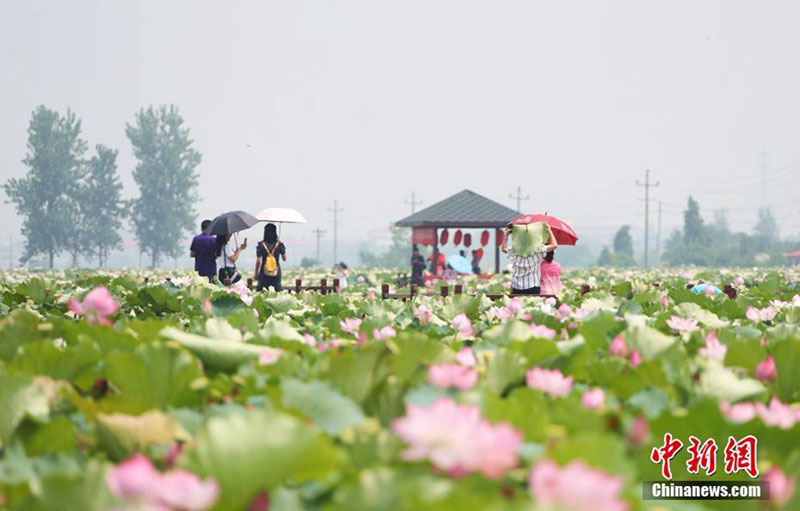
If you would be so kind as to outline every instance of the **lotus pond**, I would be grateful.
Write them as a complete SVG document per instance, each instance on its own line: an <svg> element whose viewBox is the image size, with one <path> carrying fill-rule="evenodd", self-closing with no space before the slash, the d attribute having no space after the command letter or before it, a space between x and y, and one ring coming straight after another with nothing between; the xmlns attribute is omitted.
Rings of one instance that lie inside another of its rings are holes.
<svg viewBox="0 0 800 511"><path fill-rule="evenodd" d="M492 301L484 296L507 287L507 276L467 280L463 296L419 296L410 301L380 299L380 283L393 281L394 273L365 271L339 294L253 293L243 286L224 289L182 272L61 272L0 274L0 509L19 510L520 510L607 510L800 509L800 492L794 488L800 469L800 270L624 271L596 270L567 273L564 295L557 300L530 297ZM664 481L667 464L673 481L768 481L770 499L758 501L642 500L642 481ZM734 291L735 296L686 289L701 280ZM752 436L758 442L748 459L742 442ZM682 449L669 453L669 438L681 441ZM325 275L306 272L302 276L308 283Z"/></svg>

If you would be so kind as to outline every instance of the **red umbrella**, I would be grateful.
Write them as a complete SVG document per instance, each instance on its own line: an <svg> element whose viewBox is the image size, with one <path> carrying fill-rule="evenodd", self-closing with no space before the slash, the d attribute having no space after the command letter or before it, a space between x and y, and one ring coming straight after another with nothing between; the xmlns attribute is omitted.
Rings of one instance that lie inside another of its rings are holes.
<svg viewBox="0 0 800 511"><path fill-rule="evenodd" d="M538 214L536 215L525 215L518 217L511 222L518 225L525 225L537 222L546 222L551 228L558 244L565 245L576 245L578 237L574 230L567 224L561 220L551 216Z"/></svg>
<svg viewBox="0 0 800 511"><path fill-rule="evenodd" d="M458 245L461 244L462 238L462 232L460 229L456 231L454 237L454 245Z"/></svg>

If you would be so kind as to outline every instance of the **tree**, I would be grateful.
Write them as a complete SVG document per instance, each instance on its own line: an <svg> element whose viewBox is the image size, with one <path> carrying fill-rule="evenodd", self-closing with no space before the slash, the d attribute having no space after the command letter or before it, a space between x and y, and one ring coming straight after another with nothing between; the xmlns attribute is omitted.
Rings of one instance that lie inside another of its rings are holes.
<svg viewBox="0 0 800 511"><path fill-rule="evenodd" d="M620 254L626 254L633 257L633 246L632 239L630 235L630 225L622 225L614 236L613 246L614 252Z"/></svg>
<svg viewBox="0 0 800 511"><path fill-rule="evenodd" d="M603 248L598 258L597 265L600 266L610 266L612 261L612 257L611 252L607 246L603 246Z"/></svg>
<svg viewBox="0 0 800 511"><path fill-rule="evenodd" d="M703 221L700 215L699 208L699 204L689 195L687 208L684 212L684 228L683 237L686 243L701 243L704 241L705 237Z"/></svg>
<svg viewBox="0 0 800 511"><path fill-rule="evenodd" d="M359 260L365 265L374 267L393 268L401 268L409 265L411 254L411 242L409 230L400 227L390 226L389 228L392 238L392 242L388 250L384 254L377 255L366 249L359 250Z"/></svg>
<svg viewBox="0 0 800 511"><path fill-rule="evenodd" d="M177 257L181 249L179 243L185 233L193 228L196 215L194 205L198 199L196 190L198 178L195 170L202 160L201 154L191 146L193 142L189 137L189 131L175 106L161 106L156 109L151 106L136 113L134 124L126 124L126 133L133 147L133 153L139 161L133 173L134 180L139 187L140 196L132 202L132 218L141 251L150 254L153 267L165 256Z"/></svg>
<svg viewBox="0 0 800 511"><path fill-rule="evenodd" d="M321 263L318 259L311 257L303 257L301 260L300 266L305 269L309 269Z"/></svg>
<svg viewBox="0 0 800 511"><path fill-rule="evenodd" d="M13 178L4 184L4 189L19 215L23 217L22 231L25 238L25 245L21 261L25 262L38 255L47 255L49 269L54 267L54 258L66 248L71 249L77 241L75 233L77 208L76 194L81 175L82 159L87 147L81 136L81 123L70 109L64 116L41 105L33 111L28 130L27 153L22 162L29 168L26 177L19 179Z"/></svg>
<svg viewBox="0 0 800 511"><path fill-rule="evenodd" d="M122 225L122 219L125 215L124 202L121 197L122 184L118 178L116 160L118 151L99 144L96 147L96 154L87 163L87 171L86 182L81 188L81 211L86 229L86 247L91 255L96 256L100 267L106 264L110 251L117 248L121 245L122 240L118 232Z"/></svg>
<svg viewBox="0 0 800 511"><path fill-rule="evenodd" d="M779 234L778 225L770 208L760 208L758 214L758 220L754 228L753 233L756 243L761 244L761 251L771 247L779 242Z"/></svg>

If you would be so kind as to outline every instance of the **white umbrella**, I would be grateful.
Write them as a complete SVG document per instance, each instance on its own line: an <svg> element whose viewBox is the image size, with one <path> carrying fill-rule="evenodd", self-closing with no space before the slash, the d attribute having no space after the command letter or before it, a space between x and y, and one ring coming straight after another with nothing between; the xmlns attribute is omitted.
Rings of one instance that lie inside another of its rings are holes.
<svg viewBox="0 0 800 511"><path fill-rule="evenodd" d="M257 214L256 217L259 221L273 222L278 223L307 223L307 221L299 211L288 208L266 208Z"/></svg>

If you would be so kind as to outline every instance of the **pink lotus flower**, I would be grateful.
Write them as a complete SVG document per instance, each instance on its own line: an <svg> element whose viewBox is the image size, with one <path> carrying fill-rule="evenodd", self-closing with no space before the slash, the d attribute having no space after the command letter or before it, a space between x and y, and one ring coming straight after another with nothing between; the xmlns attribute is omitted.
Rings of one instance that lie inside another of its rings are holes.
<svg viewBox="0 0 800 511"><path fill-rule="evenodd" d="M706 296L714 296L716 292L715 290L716 288L712 285L710 284L705 287L704 292Z"/></svg>
<svg viewBox="0 0 800 511"><path fill-rule="evenodd" d="M769 354L755 367L755 375L758 380L768 382L775 381L777 369L773 355Z"/></svg>
<svg viewBox="0 0 800 511"><path fill-rule="evenodd" d="M522 435L506 424L493 425L480 417L478 406L458 405L448 398L441 398L426 407L408 404L405 416L394 420L392 424L392 430L410 446L400 455L404 460L416 460L429 459L435 467L446 472L452 476L461 476L477 470L490 478L500 478L507 470L517 465L517 451L522 441Z"/></svg>
<svg viewBox="0 0 800 511"><path fill-rule="evenodd" d="M697 320L689 318L682 318L678 316L673 316L665 322L672 329L677 332L681 334L687 334L696 331L700 330Z"/></svg>
<svg viewBox="0 0 800 511"><path fill-rule="evenodd" d="M743 277L739 276L738 276L734 278L732 282L733 286L738 287L742 286L744 285L744 281Z"/></svg>
<svg viewBox="0 0 800 511"><path fill-rule="evenodd" d="M205 298L201 304L201 308L203 312L206 316L211 316L213 312L212 304L208 298Z"/></svg>
<svg viewBox="0 0 800 511"><path fill-rule="evenodd" d="M312 347L316 346L317 342L316 343L316 338L308 333L303 334L304 343L309 346Z"/></svg>
<svg viewBox="0 0 800 511"><path fill-rule="evenodd" d="M563 302L556 312L556 317L561 320L564 321L568 320L571 317L572 311L569 305Z"/></svg>
<svg viewBox="0 0 800 511"><path fill-rule="evenodd" d="M725 417L732 422L739 423L743 423L748 422L756 417L756 410L753 404L754 403L746 402L737 403L732 405L727 402L723 401L720 404L720 410Z"/></svg>
<svg viewBox="0 0 800 511"><path fill-rule="evenodd" d="M641 365L642 361L641 355L639 353L636 349L633 349L630 354L629 361L632 367L635 368L639 367Z"/></svg>
<svg viewBox="0 0 800 511"><path fill-rule="evenodd" d="M504 306L505 307L491 307L488 312L489 317L493 319L498 319L503 322L512 320L516 316L508 308Z"/></svg>
<svg viewBox="0 0 800 511"><path fill-rule="evenodd" d="M117 312L120 306L116 303L111 295L104 286L100 286L89 292L84 298L82 302L78 302L74 299L70 299L67 304L68 308L77 315L84 316L89 324L97 324L110 325L111 323L107 318Z"/></svg>
<svg viewBox="0 0 800 511"><path fill-rule="evenodd" d="M776 508L781 509L788 503L794 493L795 485L795 478L793 475L790 479L778 466L774 464L763 476L763 480L768 484L769 490L769 500L774 503Z"/></svg>
<svg viewBox="0 0 800 511"><path fill-rule="evenodd" d="M598 387L598 388L591 389L584 392L581 402L584 408L591 410L595 410L599 409L604 405L605 399L605 394L603 389Z"/></svg>
<svg viewBox="0 0 800 511"><path fill-rule="evenodd" d="M351 318L346 318L340 322L340 327L343 332L354 335L357 334L363 320Z"/></svg>
<svg viewBox="0 0 800 511"><path fill-rule="evenodd" d="M466 367L473 367L477 365L476 358L473 351L468 347L463 347L456 355L456 360L462 365Z"/></svg>
<svg viewBox="0 0 800 511"><path fill-rule="evenodd" d="M245 303L248 307L252 305L253 297L250 292L245 283L241 280L227 288L228 292L235 294Z"/></svg>
<svg viewBox="0 0 800 511"><path fill-rule="evenodd" d="M551 370L534 367L533 369L526 372L526 382L527 386L537 389L553 397L564 397L569 393L573 385L574 377L566 377L557 369Z"/></svg>
<svg viewBox="0 0 800 511"><path fill-rule="evenodd" d="M608 353L613 356L626 357L628 350L628 348L624 338L620 333L612 341L609 346Z"/></svg>
<svg viewBox="0 0 800 511"><path fill-rule="evenodd" d="M522 311L523 307L521 302L516 298L512 298L506 307L511 313L516 315L518 313Z"/></svg>
<svg viewBox="0 0 800 511"><path fill-rule="evenodd" d="M413 313L415 317L419 320L422 325L428 325L434 313L424 304L420 304L420 305L413 307Z"/></svg>
<svg viewBox="0 0 800 511"><path fill-rule="evenodd" d="M367 296L368 300L375 300L376 296L376 294L374 290L372 289L370 289Z"/></svg>
<svg viewBox="0 0 800 511"><path fill-rule="evenodd" d="M628 503L618 497L623 487L624 481L621 477L613 477L601 471L589 468L582 460L574 461L562 469L549 459L545 459L534 465L529 478L529 487L538 509L546 510L581 511L627 511Z"/></svg>
<svg viewBox="0 0 800 511"><path fill-rule="evenodd" d="M211 507L217 500L219 491L217 483L212 479L201 480L193 473L181 470L170 471L162 475L155 468L148 458L140 454L136 454L108 471L105 477L111 493L124 501L140 508L164 511L202 511Z"/></svg>
<svg viewBox="0 0 800 511"><path fill-rule="evenodd" d="M766 321L771 321L777 315L778 311L777 309L771 306L769 306L762 309L760 309L753 307L748 307L746 311L746 317L755 323Z"/></svg>
<svg viewBox="0 0 800 511"><path fill-rule="evenodd" d="M476 371L458 364L451 364L444 363L440 364L433 364L429 365L429 382L440 388L448 388L453 387L463 391L469 390L476 384L478 376Z"/></svg>
<svg viewBox="0 0 800 511"><path fill-rule="evenodd" d="M706 346L698 350L698 353L709 358L719 362L723 362L725 358L727 350L727 346L720 343L716 336L715 331L711 331L706 337L705 342Z"/></svg>
<svg viewBox="0 0 800 511"><path fill-rule="evenodd" d="M531 324L530 328L534 337L546 339L551 340L556 336L556 331L544 325Z"/></svg>
<svg viewBox="0 0 800 511"><path fill-rule="evenodd" d="M451 324L454 329L458 332L468 337L473 335L473 327L470 320L465 313L460 313L452 320Z"/></svg>
<svg viewBox="0 0 800 511"><path fill-rule="evenodd" d="M397 335L395 329L391 326L384 326L379 330L376 328L373 329L373 338L376 340L383 340L395 337Z"/></svg>
<svg viewBox="0 0 800 511"><path fill-rule="evenodd" d="M356 280L358 284L359 283L364 283L365 281L365 277L364 279L363 275L359 275Z"/></svg>
<svg viewBox="0 0 800 511"><path fill-rule="evenodd" d="M202 511L212 506L217 499L219 491L217 483L212 479L200 480L194 473L182 470L167 471L162 477L158 502L168 509L187 511Z"/></svg>
<svg viewBox="0 0 800 511"><path fill-rule="evenodd" d="M791 407L781 402L778 398L773 396L768 407L759 401L754 404L756 412L766 426L776 426L785 430L791 429L800 419L800 409Z"/></svg>
<svg viewBox="0 0 800 511"><path fill-rule="evenodd" d="M255 318L259 318L259 314L257 309L253 308L252 310Z"/></svg>
<svg viewBox="0 0 800 511"><path fill-rule="evenodd" d="M640 446L644 444L649 435L649 426L646 419L643 415L638 415L632 422L630 428L627 433L627 437L628 441L635 446Z"/></svg>
<svg viewBox="0 0 800 511"><path fill-rule="evenodd" d="M667 308L669 305L669 298L667 294L663 294L661 297L660 302L661 307L663 308Z"/></svg>
<svg viewBox="0 0 800 511"><path fill-rule="evenodd" d="M261 352L259 356L258 361L259 365L271 365L276 363L280 358L282 354L282 350L275 348L264 348Z"/></svg>

